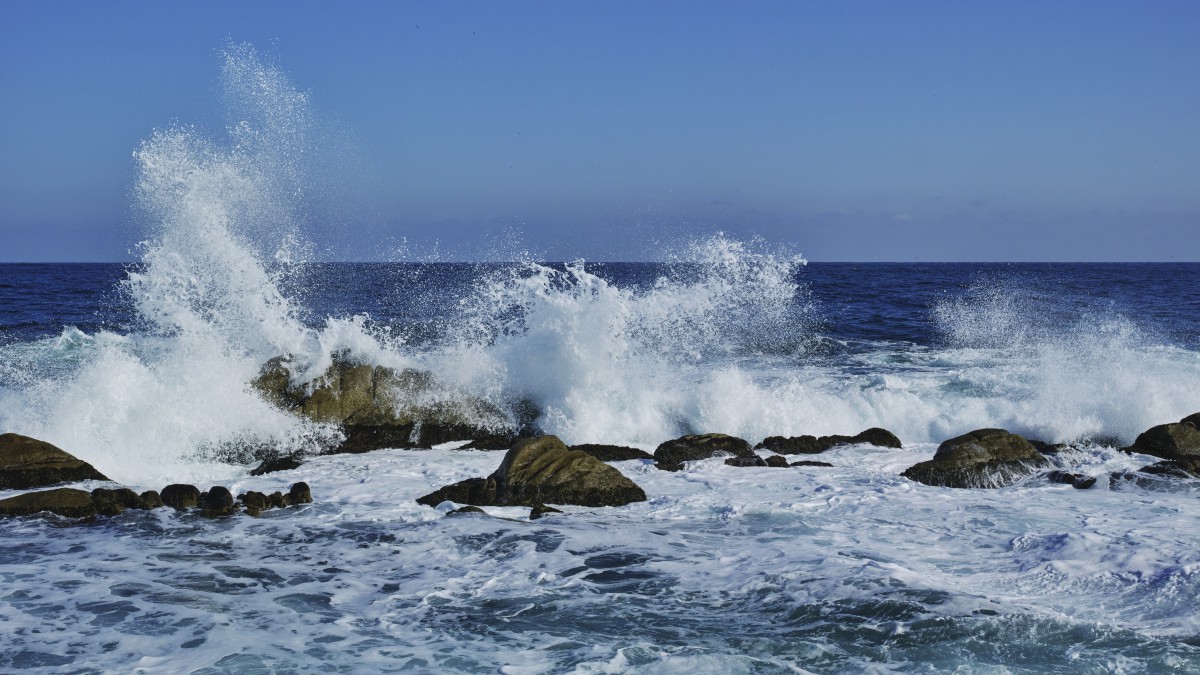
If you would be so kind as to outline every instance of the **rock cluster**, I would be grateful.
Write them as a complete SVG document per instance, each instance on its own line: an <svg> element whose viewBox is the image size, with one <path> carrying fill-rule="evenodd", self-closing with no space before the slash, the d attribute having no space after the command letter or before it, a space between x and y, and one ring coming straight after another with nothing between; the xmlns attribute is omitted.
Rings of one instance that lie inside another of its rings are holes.
<svg viewBox="0 0 1200 675"><path fill-rule="evenodd" d="M72 488L60 488L23 494L0 501L0 516L20 516L43 512L48 512L71 518L90 518L98 515L113 516L128 510L148 510L165 507L170 507L180 510L199 508L201 514L210 517L227 516L237 512L243 505L248 515L259 515L262 510L312 502L310 490L306 483L301 482L292 485L287 495L277 492L267 496L253 491L239 496L237 503L227 488L217 485L202 493L195 486L175 484L165 487L161 493L151 490L138 494L127 488L97 488L89 492Z"/></svg>

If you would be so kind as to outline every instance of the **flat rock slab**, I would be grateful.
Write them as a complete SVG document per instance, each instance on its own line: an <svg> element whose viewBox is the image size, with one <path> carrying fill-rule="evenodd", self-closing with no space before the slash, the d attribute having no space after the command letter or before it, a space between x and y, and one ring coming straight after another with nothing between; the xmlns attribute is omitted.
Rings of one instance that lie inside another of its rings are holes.
<svg viewBox="0 0 1200 675"><path fill-rule="evenodd" d="M110 480L91 465L46 442L13 433L0 434L0 489L25 489L86 480Z"/></svg>

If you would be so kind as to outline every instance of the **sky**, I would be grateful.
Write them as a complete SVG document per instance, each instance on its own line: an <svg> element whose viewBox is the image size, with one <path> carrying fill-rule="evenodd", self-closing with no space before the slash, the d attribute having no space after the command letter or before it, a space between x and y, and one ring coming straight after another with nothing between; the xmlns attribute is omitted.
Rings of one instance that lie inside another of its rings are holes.
<svg viewBox="0 0 1200 675"><path fill-rule="evenodd" d="M130 261L149 229L131 204L135 148L156 129L189 123L218 137L223 127L218 52L228 44L252 43L310 96L321 123L321 151L305 210L320 258L359 260L507 258L520 248L552 260L649 260L665 258L679 242L717 232L801 251L811 261L1200 261L1200 2L1059 1L1053 2L577 2L81 2L6 0L0 4L0 261Z"/></svg>

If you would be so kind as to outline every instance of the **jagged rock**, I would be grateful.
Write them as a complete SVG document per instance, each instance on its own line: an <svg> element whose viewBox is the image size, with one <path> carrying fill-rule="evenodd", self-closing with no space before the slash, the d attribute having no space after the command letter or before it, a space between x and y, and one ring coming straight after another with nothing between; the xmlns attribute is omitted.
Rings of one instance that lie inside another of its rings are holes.
<svg viewBox="0 0 1200 675"><path fill-rule="evenodd" d="M570 450L555 435L517 440L505 456L497 470L487 478L473 478L444 487L417 500L421 504L434 506L446 500L479 506L536 505L547 503L593 506L617 506L647 499L643 490L614 468L583 452Z"/></svg>
<svg viewBox="0 0 1200 675"><path fill-rule="evenodd" d="M535 505L531 510L529 518L531 521L539 519L547 515L555 513L564 513L560 510L546 505Z"/></svg>
<svg viewBox="0 0 1200 675"><path fill-rule="evenodd" d="M570 447L570 449L584 452L604 462L621 461L636 459L654 459L651 454L639 449L622 446L599 444L579 444Z"/></svg>
<svg viewBox="0 0 1200 675"><path fill-rule="evenodd" d="M772 455L765 458L765 464L770 467L783 468L790 467L787 459L781 455Z"/></svg>
<svg viewBox="0 0 1200 675"><path fill-rule="evenodd" d="M268 473L295 469L303 465L303 462L294 456L278 456L263 460L258 467L250 471L250 476L257 476L264 475Z"/></svg>
<svg viewBox="0 0 1200 675"><path fill-rule="evenodd" d="M201 492L195 486L184 484L172 484L165 487L162 491L160 496L163 504L178 510L181 510L194 507L199 504Z"/></svg>
<svg viewBox="0 0 1200 675"><path fill-rule="evenodd" d="M86 518L93 517L98 513L90 493L72 488L59 488L23 494L0 500L0 516L21 516L44 512L49 512L69 518Z"/></svg>
<svg viewBox="0 0 1200 675"><path fill-rule="evenodd" d="M789 467L831 467L835 465L827 462L808 460L802 460L790 463Z"/></svg>
<svg viewBox="0 0 1200 675"><path fill-rule="evenodd" d="M1082 475L1055 470L1046 474L1046 479L1053 483L1068 484L1077 489L1088 489L1094 486L1097 481L1096 477Z"/></svg>
<svg viewBox="0 0 1200 675"><path fill-rule="evenodd" d="M91 497L100 515L112 516L120 513L127 509L145 510L149 508L138 494L127 488L110 489L102 488L96 488L91 493Z"/></svg>
<svg viewBox="0 0 1200 675"><path fill-rule="evenodd" d="M1151 455L1169 460L1200 459L1200 425L1195 421L1200 418L1200 412L1184 418L1178 423L1157 425L1139 435L1132 446L1124 449L1125 451Z"/></svg>
<svg viewBox="0 0 1200 675"><path fill-rule="evenodd" d="M689 435L667 441L659 445L653 455L657 468L670 471L682 470L683 462L704 459L724 454L740 457L757 458L749 443L742 439L724 434L712 433L713 434Z"/></svg>
<svg viewBox="0 0 1200 675"><path fill-rule="evenodd" d="M916 464L902 473L904 477L929 485L962 488L991 488L1011 485L1036 470L1048 465L1049 461L1022 437L1000 429L981 429L943 442L937 450L933 459Z"/></svg>
<svg viewBox="0 0 1200 675"><path fill-rule="evenodd" d="M737 467L765 467L769 465L761 458L757 456L753 457L731 457L726 459L724 463L725 465Z"/></svg>
<svg viewBox="0 0 1200 675"><path fill-rule="evenodd" d="M832 435L818 438L811 435L792 437L771 436L756 445L754 449L765 449L782 454L818 454L838 445L855 444L868 444L881 447L902 448L900 440L891 432L881 428L869 428L854 436Z"/></svg>
<svg viewBox="0 0 1200 675"><path fill-rule="evenodd" d="M91 465L46 442L13 433L0 434L0 489L24 489L85 480L110 480Z"/></svg>
<svg viewBox="0 0 1200 675"><path fill-rule="evenodd" d="M147 509L155 509L163 507L164 504L159 493L153 490L147 490L139 495L140 498L145 505Z"/></svg>
<svg viewBox="0 0 1200 675"><path fill-rule="evenodd" d="M358 364L337 357L324 374L305 386L293 386L285 358L277 357L267 362L253 384L268 400L285 409L318 422L341 424L345 432L346 440L330 452L363 452L388 447L411 448L427 448L444 442L484 438L513 428L513 422L497 407L481 399L452 395L436 396L436 384L429 373L410 369L399 371L386 367Z"/></svg>
<svg viewBox="0 0 1200 675"><path fill-rule="evenodd" d="M202 515L209 517L218 517L232 515L236 510L236 503L233 496L229 490L222 486L214 486L200 496L199 504Z"/></svg>
<svg viewBox="0 0 1200 675"><path fill-rule="evenodd" d="M290 487L287 499L290 505L294 505L312 503L311 489L306 482L297 482Z"/></svg>

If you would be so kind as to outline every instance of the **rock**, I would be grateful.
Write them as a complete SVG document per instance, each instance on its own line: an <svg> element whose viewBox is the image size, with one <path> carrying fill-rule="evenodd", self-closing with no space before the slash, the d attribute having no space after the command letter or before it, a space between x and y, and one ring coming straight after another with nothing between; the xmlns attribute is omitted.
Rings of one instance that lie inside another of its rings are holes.
<svg viewBox="0 0 1200 675"><path fill-rule="evenodd" d="M1200 412L1198 412L1183 418L1180 423L1190 424L1199 429L1200 429Z"/></svg>
<svg viewBox="0 0 1200 675"><path fill-rule="evenodd" d="M194 485L180 484L172 484L165 487L162 491L160 496L164 505L179 510L195 507L199 504L200 498L200 491Z"/></svg>
<svg viewBox="0 0 1200 675"><path fill-rule="evenodd" d="M787 459L781 455L772 455L765 458L765 464L770 467L783 468L790 467Z"/></svg>
<svg viewBox="0 0 1200 675"><path fill-rule="evenodd" d="M1037 440L1027 440L1041 455L1050 455L1057 454L1068 447L1064 444L1052 444Z"/></svg>
<svg viewBox="0 0 1200 675"><path fill-rule="evenodd" d="M713 433L712 434L690 435L667 441L659 445L653 455L657 467L664 470L675 471L682 469L683 462L710 458L718 455L727 454L736 457L758 458L749 444L743 439L723 434Z"/></svg>
<svg viewBox="0 0 1200 675"><path fill-rule="evenodd" d="M806 466L811 467L831 467L835 465L827 462L807 460L802 460L800 461L790 463L789 467L802 467Z"/></svg>
<svg viewBox="0 0 1200 675"><path fill-rule="evenodd" d="M1097 481L1096 477L1087 476L1055 470L1046 474L1046 479L1053 483L1068 484L1077 489L1087 489L1093 487Z"/></svg>
<svg viewBox="0 0 1200 675"><path fill-rule="evenodd" d="M46 442L13 433L0 434L0 489L25 489L86 480L110 480L91 465Z"/></svg>
<svg viewBox="0 0 1200 675"><path fill-rule="evenodd" d="M91 492L91 497L100 515L112 516L120 513L127 509L134 509L145 510L149 508L141 498L141 497L128 488L111 489L97 488Z"/></svg>
<svg viewBox="0 0 1200 675"><path fill-rule="evenodd" d="M259 476L269 473L294 469L302 466L303 462L294 456L277 456L272 458L264 459L259 466L249 472L251 476Z"/></svg>
<svg viewBox="0 0 1200 675"><path fill-rule="evenodd" d="M90 494L84 491L69 488L56 489L27 493L0 500L0 516L18 516L29 515L41 512L49 512L69 518L85 518L94 517L98 512Z"/></svg>
<svg viewBox="0 0 1200 675"><path fill-rule="evenodd" d="M202 494L199 501L202 515L209 517L231 516L236 510L236 503L233 496L229 490L222 486L214 486L208 491Z"/></svg>
<svg viewBox="0 0 1200 675"><path fill-rule="evenodd" d="M547 515L555 513L564 513L560 510L546 505L535 505L531 510L529 518L531 521L539 519Z"/></svg>
<svg viewBox="0 0 1200 675"><path fill-rule="evenodd" d="M1049 461L1022 437L1000 429L981 429L943 442L938 448L933 459L916 464L902 473L904 477L929 485L962 488L991 488L1011 485L1036 470L1049 465Z"/></svg>
<svg viewBox="0 0 1200 675"><path fill-rule="evenodd" d="M499 434L491 434L477 438L457 449L466 450L508 450L518 438L517 434L504 433Z"/></svg>
<svg viewBox="0 0 1200 675"><path fill-rule="evenodd" d="M276 491L267 496L269 508L282 508L290 506L290 502L287 497L280 492Z"/></svg>
<svg viewBox="0 0 1200 675"><path fill-rule="evenodd" d="M452 510L446 513L446 516L455 516L471 514L482 514L486 515L486 512L482 509L476 506L469 505Z"/></svg>
<svg viewBox="0 0 1200 675"><path fill-rule="evenodd" d="M312 498L310 488L306 482L297 482L290 487L287 497L289 504L294 505L312 503Z"/></svg>
<svg viewBox="0 0 1200 675"><path fill-rule="evenodd" d="M267 495L261 492L255 491L249 491L238 496L238 500L246 509L255 509L261 511L269 508L269 501Z"/></svg>
<svg viewBox="0 0 1200 675"><path fill-rule="evenodd" d="M1139 472L1148 474L1174 478L1184 478L1193 479L1200 478L1200 458L1195 459L1169 460L1141 468Z"/></svg>
<svg viewBox="0 0 1200 675"><path fill-rule="evenodd" d="M1154 426L1138 436L1133 445L1123 450L1150 455L1169 460L1200 458L1200 429L1194 421L1200 413L1183 418L1181 422Z"/></svg>
<svg viewBox="0 0 1200 675"><path fill-rule="evenodd" d="M618 506L647 499L643 490L614 468L583 452L570 450L555 435L518 440L508 452L495 472L486 478L474 478L444 487L417 500L420 504L435 506L445 501L483 506L500 506L519 505L533 507L544 503L571 504L586 506Z"/></svg>
<svg viewBox="0 0 1200 675"><path fill-rule="evenodd" d="M838 445L855 444L868 444L882 447L901 448L902 444L898 438L888 430L880 428L869 428L854 436L832 435L818 438L811 435L805 435L787 438L779 436L768 437L758 444L754 449L766 449L782 454L818 454Z"/></svg>
<svg viewBox="0 0 1200 675"><path fill-rule="evenodd" d="M580 444L573 446L569 449L584 452L604 462L621 461L637 459L654 459L651 454L639 449L622 446L598 444Z"/></svg>
<svg viewBox="0 0 1200 675"><path fill-rule="evenodd" d="M497 407L482 399L466 397L454 392L439 391L430 373L410 369L399 371L386 367L358 364L338 356L324 374L306 385L292 385L286 359L276 357L267 362L253 384L266 399L287 410L315 421L342 425L346 438L332 453L356 453L385 448L427 448L444 442L484 438L514 429L514 423Z"/></svg>
<svg viewBox="0 0 1200 675"><path fill-rule="evenodd" d="M737 467L765 467L769 465L761 458L757 456L752 457L730 457L725 460L725 465Z"/></svg>
<svg viewBox="0 0 1200 675"><path fill-rule="evenodd" d="M147 509L155 509L163 507L164 504L159 493L153 490L149 490L140 494L139 497L145 505Z"/></svg>

